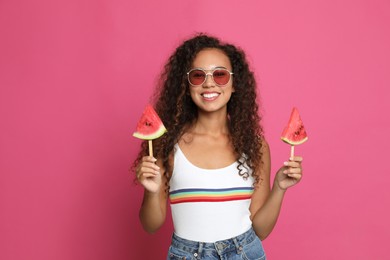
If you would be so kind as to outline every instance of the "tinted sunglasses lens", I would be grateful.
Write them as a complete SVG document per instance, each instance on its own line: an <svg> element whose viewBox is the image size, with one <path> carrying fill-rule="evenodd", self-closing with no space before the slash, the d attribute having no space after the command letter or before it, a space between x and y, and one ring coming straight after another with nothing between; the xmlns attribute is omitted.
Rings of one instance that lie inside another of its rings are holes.
<svg viewBox="0 0 390 260"><path fill-rule="evenodd" d="M201 70L192 70L189 74L189 80L192 85L200 85L204 83L206 76L205 72Z"/></svg>
<svg viewBox="0 0 390 260"><path fill-rule="evenodd" d="M229 82L230 78L230 73L226 70L218 69L220 70L215 70L213 73L213 78L216 84L221 85L225 85Z"/></svg>

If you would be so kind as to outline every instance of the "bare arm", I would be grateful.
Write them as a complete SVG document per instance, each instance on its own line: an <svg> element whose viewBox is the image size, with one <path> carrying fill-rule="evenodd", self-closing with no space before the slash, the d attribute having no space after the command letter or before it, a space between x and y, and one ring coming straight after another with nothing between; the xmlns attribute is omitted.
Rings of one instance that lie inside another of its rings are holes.
<svg viewBox="0 0 390 260"><path fill-rule="evenodd" d="M145 156L140 164L137 168L137 178L140 183L144 186L144 195L142 204L140 210L139 214L140 220L145 231L149 233L154 233L162 226L165 221L166 215L167 200L166 185L166 181L164 175L164 170L162 166L160 161L156 161L153 157Z"/></svg>
<svg viewBox="0 0 390 260"><path fill-rule="evenodd" d="M303 158L299 157L291 158L284 166L280 168L276 174L273 185L272 190L269 189L270 171L270 151L268 145L263 145L263 163L261 173L263 177L263 181L257 186L252 196L251 208L252 223L255 231L261 240L264 240L272 231L277 221L279 215L286 190L300 181L302 174L301 162Z"/></svg>

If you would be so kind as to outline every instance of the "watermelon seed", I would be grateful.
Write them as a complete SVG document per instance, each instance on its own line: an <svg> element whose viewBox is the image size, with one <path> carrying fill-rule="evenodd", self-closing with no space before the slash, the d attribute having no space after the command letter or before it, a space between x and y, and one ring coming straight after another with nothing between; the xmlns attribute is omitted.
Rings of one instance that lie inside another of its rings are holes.
<svg viewBox="0 0 390 260"><path fill-rule="evenodd" d="M300 135L301 131L302 133L303 128L302 124L297 131L296 130L294 134L296 135Z"/></svg>

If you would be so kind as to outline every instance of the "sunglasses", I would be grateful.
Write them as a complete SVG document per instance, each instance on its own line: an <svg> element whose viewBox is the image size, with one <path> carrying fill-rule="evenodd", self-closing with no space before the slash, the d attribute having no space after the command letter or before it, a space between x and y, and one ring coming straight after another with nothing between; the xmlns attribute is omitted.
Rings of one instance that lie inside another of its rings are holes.
<svg viewBox="0 0 390 260"><path fill-rule="evenodd" d="M224 68L217 68L213 70L210 72L206 73L206 71L200 68L195 68L186 73L187 74L189 83L194 86L199 86L205 83L207 76L208 75L212 76L213 81L219 86L223 86L229 83L229 82L233 73L228 70Z"/></svg>

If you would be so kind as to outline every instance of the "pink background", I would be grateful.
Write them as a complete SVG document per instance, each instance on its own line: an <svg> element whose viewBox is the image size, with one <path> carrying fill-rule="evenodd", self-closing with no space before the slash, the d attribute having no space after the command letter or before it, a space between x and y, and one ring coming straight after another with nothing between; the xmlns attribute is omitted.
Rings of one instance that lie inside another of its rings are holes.
<svg viewBox="0 0 390 260"><path fill-rule="evenodd" d="M289 148L278 139L293 106L298 106L310 137L309 141L295 150L305 158L303 183L288 192L276 229L263 243L270 259L388 259L390 179L389 163L390 103L390 4L388 0L266 1L192 1L50 0L1 0L0 6L0 260L38 259L76 260L87 259L164 259L172 230L171 219L156 235L148 235L141 228L137 217L143 190L133 185L128 169L141 142L131 137L141 111L148 102L158 75L167 57L179 42L198 31L207 32L237 44L246 50L260 86L266 135L272 150L273 173L288 156Z"/></svg>

